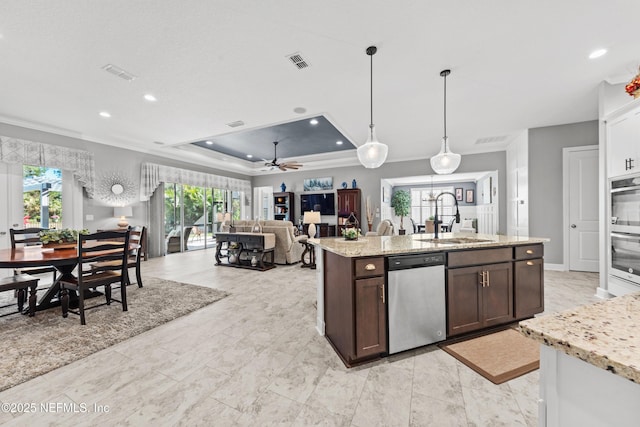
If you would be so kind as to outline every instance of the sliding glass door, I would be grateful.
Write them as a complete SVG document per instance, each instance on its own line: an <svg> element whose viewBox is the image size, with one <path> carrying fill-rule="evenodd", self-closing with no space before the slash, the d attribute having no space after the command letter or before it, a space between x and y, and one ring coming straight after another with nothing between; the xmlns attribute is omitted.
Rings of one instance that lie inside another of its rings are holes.
<svg viewBox="0 0 640 427"><path fill-rule="evenodd" d="M233 220L239 220L244 210L242 202L244 196L241 192L237 192L216 188L209 188L171 183L165 183L165 238L167 254L215 247L215 233L219 231L220 222L224 217L224 213L233 212Z"/></svg>

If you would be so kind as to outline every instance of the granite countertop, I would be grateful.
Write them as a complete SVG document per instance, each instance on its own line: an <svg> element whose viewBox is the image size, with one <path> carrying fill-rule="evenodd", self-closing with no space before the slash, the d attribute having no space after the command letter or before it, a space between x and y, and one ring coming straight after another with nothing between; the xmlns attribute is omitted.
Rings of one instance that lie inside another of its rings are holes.
<svg viewBox="0 0 640 427"><path fill-rule="evenodd" d="M345 257L381 256L409 253L421 253L496 247L512 245L533 244L549 241L549 239L543 238L461 233L439 233L440 242L432 242L433 234L421 233L408 235L398 236L364 236L355 241L348 241L342 237L320 238L308 239L309 242L323 249ZM446 239L471 239L468 241L458 243L446 242Z"/></svg>
<svg viewBox="0 0 640 427"><path fill-rule="evenodd" d="M526 336L593 365L612 372L640 384L640 293L633 293L558 313L520 322L520 330Z"/></svg>

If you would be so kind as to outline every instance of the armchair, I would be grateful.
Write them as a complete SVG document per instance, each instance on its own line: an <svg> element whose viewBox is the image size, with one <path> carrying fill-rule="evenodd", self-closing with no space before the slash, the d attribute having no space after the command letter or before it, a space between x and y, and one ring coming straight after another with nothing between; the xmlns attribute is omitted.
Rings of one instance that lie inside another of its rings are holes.
<svg viewBox="0 0 640 427"><path fill-rule="evenodd" d="M381 221L377 228L375 232L369 232L365 235L370 236L390 236L394 234L394 228L393 223L389 220L385 220Z"/></svg>
<svg viewBox="0 0 640 427"><path fill-rule="evenodd" d="M183 239L185 249L187 246L188 239L192 230L192 227L183 227L182 234L180 230L172 230L169 234L166 239L166 253L171 253L180 252L181 247L180 242L181 234Z"/></svg>

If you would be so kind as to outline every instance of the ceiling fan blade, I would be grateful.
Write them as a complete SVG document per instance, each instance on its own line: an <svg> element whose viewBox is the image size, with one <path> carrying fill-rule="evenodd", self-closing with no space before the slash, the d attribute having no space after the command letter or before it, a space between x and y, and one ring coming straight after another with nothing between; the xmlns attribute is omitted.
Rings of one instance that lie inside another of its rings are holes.
<svg viewBox="0 0 640 427"><path fill-rule="evenodd" d="M279 166L278 164L278 168L283 171L286 171L287 170L285 165L284 164L280 164Z"/></svg>
<svg viewBox="0 0 640 427"><path fill-rule="evenodd" d="M299 168L303 166L302 164L294 161L295 162L287 162L281 163L284 165L289 168Z"/></svg>

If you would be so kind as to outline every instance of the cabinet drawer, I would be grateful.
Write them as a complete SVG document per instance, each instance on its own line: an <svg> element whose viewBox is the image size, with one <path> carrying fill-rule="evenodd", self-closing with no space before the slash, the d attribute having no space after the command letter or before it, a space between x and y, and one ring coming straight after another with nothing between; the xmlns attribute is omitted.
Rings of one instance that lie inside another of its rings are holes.
<svg viewBox="0 0 640 427"><path fill-rule="evenodd" d="M448 255L447 267L454 267L504 262L512 260L512 247L505 247L503 248L476 250L470 250L455 252L449 252Z"/></svg>
<svg viewBox="0 0 640 427"><path fill-rule="evenodd" d="M254 245L261 244L262 242L263 237L261 236L242 236L244 237L240 240L244 243L250 245Z"/></svg>
<svg viewBox="0 0 640 427"><path fill-rule="evenodd" d="M384 275L384 257L378 257L374 258L355 259L355 277L357 278L375 276Z"/></svg>
<svg viewBox="0 0 640 427"><path fill-rule="evenodd" d="M537 245L516 246L514 252L514 258L519 260L524 259L543 258L543 244L535 244Z"/></svg>

